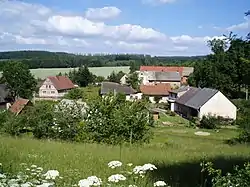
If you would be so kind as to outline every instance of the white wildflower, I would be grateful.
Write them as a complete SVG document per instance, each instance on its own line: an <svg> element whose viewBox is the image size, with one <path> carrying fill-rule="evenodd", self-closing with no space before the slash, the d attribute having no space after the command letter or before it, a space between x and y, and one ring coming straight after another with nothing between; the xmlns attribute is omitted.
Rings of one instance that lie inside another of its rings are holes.
<svg viewBox="0 0 250 187"><path fill-rule="evenodd" d="M134 165L132 163L128 163L128 164L126 165L130 167Z"/></svg>
<svg viewBox="0 0 250 187"><path fill-rule="evenodd" d="M148 163L150 164L144 164L143 167L145 171L150 170L152 171L153 170L157 169L155 165Z"/></svg>
<svg viewBox="0 0 250 187"><path fill-rule="evenodd" d="M53 187L54 185L54 183L44 183L40 185L35 186L38 187Z"/></svg>
<svg viewBox="0 0 250 187"><path fill-rule="evenodd" d="M37 168L37 165L31 165L31 168Z"/></svg>
<svg viewBox="0 0 250 187"><path fill-rule="evenodd" d="M154 183L154 187L159 187L168 185L163 181L158 181Z"/></svg>
<svg viewBox="0 0 250 187"><path fill-rule="evenodd" d="M22 187L31 187L32 185L32 183L28 182L23 184L19 185Z"/></svg>
<svg viewBox="0 0 250 187"><path fill-rule="evenodd" d="M87 179L83 179L79 181L78 186L81 187L90 187L91 185L90 186L90 181L87 180Z"/></svg>
<svg viewBox="0 0 250 187"><path fill-rule="evenodd" d="M2 163L0 163L0 167L2 167Z"/></svg>
<svg viewBox="0 0 250 187"><path fill-rule="evenodd" d="M108 177L108 181L110 182L114 182L117 183L117 182L126 180L126 177L124 175L120 174L116 174L114 175L110 175L112 176Z"/></svg>
<svg viewBox="0 0 250 187"><path fill-rule="evenodd" d="M50 179L55 180L55 178L59 176L59 172L56 170L49 170L49 172L48 170L46 174L44 174L45 178L46 179Z"/></svg>
<svg viewBox="0 0 250 187"><path fill-rule="evenodd" d="M142 175L145 174L145 170L144 170L143 166L137 166L133 169L133 173L136 174Z"/></svg>
<svg viewBox="0 0 250 187"><path fill-rule="evenodd" d="M127 187L138 187L135 185L130 185Z"/></svg>
<svg viewBox="0 0 250 187"><path fill-rule="evenodd" d="M112 168L113 169L117 167L118 167L122 166L122 162L118 161L112 161L108 163L108 167Z"/></svg>
<svg viewBox="0 0 250 187"><path fill-rule="evenodd" d="M91 176L86 179L90 182L90 184L93 186L100 186L102 184L102 180L99 178L95 176Z"/></svg>
<svg viewBox="0 0 250 187"><path fill-rule="evenodd" d="M2 179L6 178L6 175L0 173L0 179Z"/></svg>

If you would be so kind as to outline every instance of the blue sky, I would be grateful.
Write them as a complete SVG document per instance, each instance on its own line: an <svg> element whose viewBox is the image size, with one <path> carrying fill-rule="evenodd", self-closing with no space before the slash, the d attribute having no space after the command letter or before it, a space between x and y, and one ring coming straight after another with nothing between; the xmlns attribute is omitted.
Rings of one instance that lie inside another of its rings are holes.
<svg viewBox="0 0 250 187"><path fill-rule="evenodd" d="M154 55L196 55L207 54L210 52L206 44L207 40L215 38L222 38L222 35L232 31L241 36L245 36L250 30L250 18L244 17L244 13L250 8L250 1L248 0L182 0L132 0L121 1L115 0L75 0L71 1L59 0L32 0L14 1L0 0L0 51L30 49L39 50L62 51L78 53L142 53Z"/></svg>

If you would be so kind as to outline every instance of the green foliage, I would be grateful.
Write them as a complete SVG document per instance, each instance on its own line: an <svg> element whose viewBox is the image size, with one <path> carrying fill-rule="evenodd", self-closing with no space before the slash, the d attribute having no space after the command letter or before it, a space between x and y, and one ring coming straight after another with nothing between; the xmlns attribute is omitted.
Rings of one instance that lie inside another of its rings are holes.
<svg viewBox="0 0 250 187"><path fill-rule="evenodd" d="M7 52L0 52L0 61L1 59L0 68L0 72L3 67L7 62L16 60L25 64L31 69L44 68L72 68L79 67L85 65L89 67L99 67L106 66L110 67L115 66L130 66L131 73L138 69L140 65L156 65L189 66L193 66L195 62L199 60L204 58L203 56L183 57L152 57L148 55L124 54L102 55L84 55L64 53L60 52L36 51L11 51Z"/></svg>
<svg viewBox="0 0 250 187"><path fill-rule="evenodd" d="M27 98L29 99L33 97L33 94L36 89L37 82L33 75L31 73L27 66L21 63L17 62L9 62L4 66L2 76L5 82L11 91L13 98L18 97Z"/></svg>
<svg viewBox="0 0 250 187"><path fill-rule="evenodd" d="M195 68L193 73L190 77L188 81L192 86L214 88L219 90L223 93L232 98L242 97L242 88L247 88L250 84L249 78L250 74L250 64L247 59L250 59L250 41L239 38L231 33L227 38L222 40L216 39L208 42L213 54L207 56L205 60L196 63Z"/></svg>
<svg viewBox="0 0 250 187"><path fill-rule="evenodd" d="M107 78L108 81L113 82L120 83L120 79L125 75L125 73L121 71L117 73L116 73L113 71Z"/></svg>
<svg viewBox="0 0 250 187"><path fill-rule="evenodd" d="M113 96L111 95L104 98L101 98L91 103L87 113L86 122L84 127L84 131L88 134L90 140L100 143L117 144L124 142L129 142L133 143L140 142L148 142L151 136L150 128L153 124L153 119L151 115L146 107L145 103L141 102L132 102L126 101L121 95Z"/></svg>
<svg viewBox="0 0 250 187"><path fill-rule="evenodd" d="M73 89L68 92L64 97L68 99L74 99L74 100L83 98L84 93L83 89L79 88L75 88L77 89Z"/></svg>
<svg viewBox="0 0 250 187"><path fill-rule="evenodd" d="M209 116L203 116L200 122L199 128L200 126L200 128L211 129L216 129L221 122L219 118L218 117L207 115Z"/></svg>
<svg viewBox="0 0 250 187"><path fill-rule="evenodd" d="M158 103L159 103L162 98L161 96L155 96L154 99L155 102Z"/></svg>
<svg viewBox="0 0 250 187"><path fill-rule="evenodd" d="M81 87L86 87L90 84L94 82L94 76L89 70L87 66L82 67L82 66L77 70L73 69L75 70L69 72L69 77L73 82L77 84Z"/></svg>
<svg viewBox="0 0 250 187"><path fill-rule="evenodd" d="M245 187L250 186L250 163L246 163L243 168L239 168L239 166L235 166L235 167L232 173L228 173L225 175L222 174L222 170L213 168L213 164L210 162L206 163L203 163L201 164L202 168L202 172L207 172L212 178L212 186L215 187L231 186L234 187Z"/></svg>
<svg viewBox="0 0 250 187"><path fill-rule="evenodd" d="M131 74L127 77L126 81L128 85L129 85L134 89L139 91L139 87L141 83L141 81L138 76L138 73L135 72Z"/></svg>

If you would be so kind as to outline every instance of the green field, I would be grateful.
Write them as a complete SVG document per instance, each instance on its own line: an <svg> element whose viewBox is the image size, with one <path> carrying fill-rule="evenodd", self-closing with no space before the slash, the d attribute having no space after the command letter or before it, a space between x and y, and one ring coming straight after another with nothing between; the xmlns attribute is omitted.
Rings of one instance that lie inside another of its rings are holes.
<svg viewBox="0 0 250 187"><path fill-rule="evenodd" d="M62 74L67 73L71 70L73 70L73 68L46 68L44 69L40 68L38 69L31 69L31 73L37 78L39 78L43 79L47 77L48 76L54 76L61 72ZM113 71L117 72L122 71L125 73L129 73L129 66L120 66L118 67L89 67L90 72L91 72L96 75L99 76L107 77Z"/></svg>
<svg viewBox="0 0 250 187"><path fill-rule="evenodd" d="M147 180L160 179L167 181L173 186L190 187L196 187L200 180L203 180L200 165L200 161L204 159L214 162L217 167L227 170L231 169L233 165L242 163L250 159L250 150L248 146L242 145L228 146L224 141L238 135L237 130L229 129L222 129L217 132L213 130L209 130L211 136L198 136L193 133L199 130L185 127L182 125L174 126L161 126L154 128L154 138L150 144L128 146L112 146L93 144L70 143L50 141L41 141L25 137L22 138L0 137L0 163L3 163L10 170L18 171L20 163L36 164L46 169L58 169L62 175L74 181L84 178L91 175L96 175L103 178L115 173L107 167L107 163L112 160L120 160L124 163L134 163L135 165L149 163L153 163L159 168L145 179ZM172 119L172 122L176 121Z"/></svg>

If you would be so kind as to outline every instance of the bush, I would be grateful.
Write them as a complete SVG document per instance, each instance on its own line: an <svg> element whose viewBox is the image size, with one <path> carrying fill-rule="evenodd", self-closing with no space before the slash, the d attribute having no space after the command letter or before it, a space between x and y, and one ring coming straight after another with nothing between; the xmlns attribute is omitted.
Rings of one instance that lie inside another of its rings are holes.
<svg viewBox="0 0 250 187"><path fill-rule="evenodd" d="M209 116L203 116L201 121L200 122L200 128L211 129L216 129L221 123L219 119L219 118L213 116L207 115Z"/></svg>
<svg viewBox="0 0 250 187"><path fill-rule="evenodd" d="M84 93L83 90L84 89L78 88L74 89L73 89L68 92L64 97L68 99L79 99L83 98Z"/></svg>
<svg viewBox="0 0 250 187"><path fill-rule="evenodd" d="M88 139L99 143L118 144L124 142L129 142L133 143L138 142L148 142L151 136L150 126L153 126L153 118L146 107L145 103L140 101L130 102L123 99L118 95L116 96L108 96L104 98L99 99L90 104L87 114L84 127L84 131L88 134Z"/></svg>
<svg viewBox="0 0 250 187"><path fill-rule="evenodd" d="M212 186L215 187L221 187L226 186L231 187L246 187L250 186L250 164L248 163L247 162L244 166L244 168L240 169L237 165L234 169L232 173L227 173L226 175L222 175L222 171L219 169L215 169L213 168L213 164L209 162L209 163L204 164L203 162L202 167L203 167L202 172L204 172L208 173L211 178L212 176Z"/></svg>

